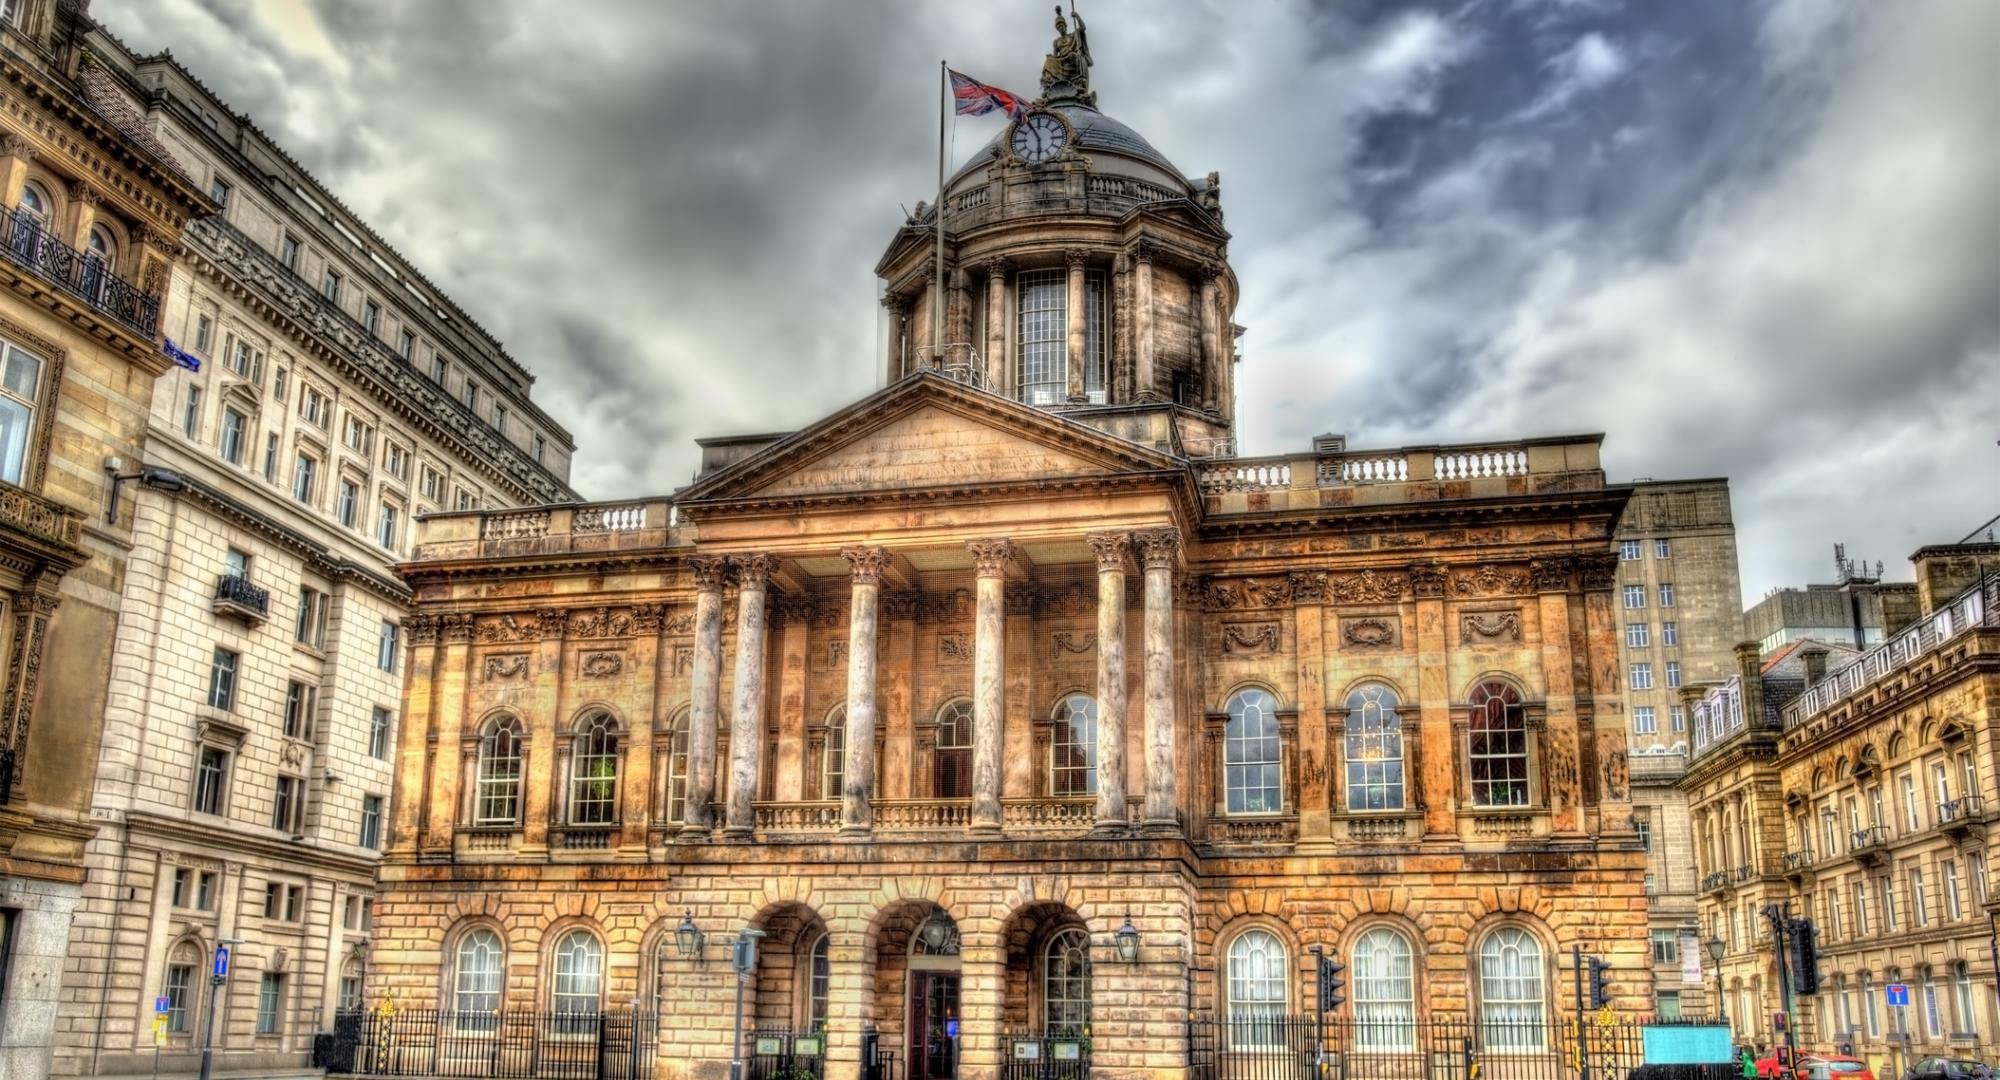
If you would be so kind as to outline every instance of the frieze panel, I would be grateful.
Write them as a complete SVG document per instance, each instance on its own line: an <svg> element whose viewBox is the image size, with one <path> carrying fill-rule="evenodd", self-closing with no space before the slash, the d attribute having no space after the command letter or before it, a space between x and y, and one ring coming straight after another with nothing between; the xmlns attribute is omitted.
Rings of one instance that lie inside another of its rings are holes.
<svg viewBox="0 0 2000 1080"><path fill-rule="evenodd" d="M1222 579L1200 578L1199 605L1207 610L1230 611L1268 609L1288 606L1292 600L1291 584L1288 580L1265 578L1236 578Z"/></svg>
<svg viewBox="0 0 2000 1080"><path fill-rule="evenodd" d="M1097 635L1093 632L1062 630L1053 632L1051 646L1051 659L1059 662L1068 654L1089 654L1095 649Z"/></svg>
<svg viewBox="0 0 2000 1080"><path fill-rule="evenodd" d="M1288 572L1287 579L1293 601L1299 604L1324 604L1331 598L1330 574L1323 570L1303 570Z"/></svg>
<svg viewBox="0 0 2000 1080"><path fill-rule="evenodd" d="M1276 653L1280 644L1280 627L1276 621L1226 623L1221 627L1223 651L1227 656L1249 656Z"/></svg>
<svg viewBox="0 0 2000 1080"><path fill-rule="evenodd" d="M1413 564L1409 571L1409 579L1414 595L1418 598L1442 598L1445 594L1447 578L1447 573L1443 564L1435 562Z"/></svg>
<svg viewBox="0 0 2000 1080"><path fill-rule="evenodd" d="M1094 589L1086 589L1081 583L1072 583L1066 586L1038 591L1036 606L1039 614L1046 616L1069 616L1080 615L1094 612L1096 607L1096 594Z"/></svg>
<svg viewBox="0 0 2000 1080"><path fill-rule="evenodd" d="M513 653L491 654L484 658L482 680L488 682L512 681L526 678L529 668L529 653Z"/></svg>
<svg viewBox="0 0 2000 1080"><path fill-rule="evenodd" d="M1530 591L1530 579L1527 573L1517 570L1504 570L1495 564L1485 564L1472 571L1455 576L1452 588L1457 596L1483 596L1526 593Z"/></svg>
<svg viewBox="0 0 2000 1080"><path fill-rule="evenodd" d="M1519 642L1522 636L1521 619L1519 611L1467 612L1461 614L1460 639L1467 644L1488 644L1506 641Z"/></svg>
<svg viewBox="0 0 2000 1080"><path fill-rule="evenodd" d="M848 653L848 640L844 637L826 641L821 648L814 650L814 667L818 670L825 671L842 670L846 665Z"/></svg>
<svg viewBox="0 0 2000 1080"><path fill-rule="evenodd" d="M474 623L474 636L481 644L498 644L534 641L540 637L540 621L535 615L516 616L513 612L494 616L478 616Z"/></svg>
<svg viewBox="0 0 2000 1080"><path fill-rule="evenodd" d="M568 618L567 629L568 636L575 638L596 638L631 637L636 629L634 615L630 609L615 609L601 607L596 609L574 612Z"/></svg>
<svg viewBox="0 0 2000 1080"><path fill-rule="evenodd" d="M623 674L625 667L624 654L617 651L588 651L580 654L578 664L579 678L590 679L614 678Z"/></svg>
<svg viewBox="0 0 2000 1080"><path fill-rule="evenodd" d="M1341 618L1339 623L1341 640L1348 647L1366 649L1399 647L1401 643L1400 631L1401 619L1394 615L1385 614Z"/></svg>
<svg viewBox="0 0 2000 1080"><path fill-rule="evenodd" d="M1369 604L1392 603L1402 599L1407 581L1404 575L1365 570L1358 574L1343 576L1334 583L1331 591L1333 602L1340 604Z"/></svg>
<svg viewBox="0 0 2000 1080"><path fill-rule="evenodd" d="M970 634L963 632L947 632L939 634L937 650L937 662L941 665L962 665L972 662L974 646Z"/></svg>

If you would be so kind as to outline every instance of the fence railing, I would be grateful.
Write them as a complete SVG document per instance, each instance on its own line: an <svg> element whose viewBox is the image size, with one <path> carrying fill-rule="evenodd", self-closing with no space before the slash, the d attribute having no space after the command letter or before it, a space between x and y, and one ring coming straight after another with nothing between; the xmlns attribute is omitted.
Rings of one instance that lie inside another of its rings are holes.
<svg viewBox="0 0 2000 1080"><path fill-rule="evenodd" d="M409 1009L390 1013L350 1011L337 1014L331 1033L316 1038L312 1063L332 1074L380 1076L495 1078L503 1080L654 1080L657 1016L642 1012L583 1013L473 1012Z"/></svg>
<svg viewBox="0 0 2000 1080"><path fill-rule="evenodd" d="M1188 1022L1187 1049L1190 1080L1465 1080L1476 1061L1481 1080L1579 1080L1578 1027L1568 1020L1423 1018L1386 1011L1375 1016L1316 1017L1309 1015L1242 1016L1220 1019L1200 1015ZM1643 1062L1642 1025L1623 1021L1607 1025L1586 1020L1581 1031L1583 1056L1593 1078L1624 1077Z"/></svg>
<svg viewBox="0 0 2000 1080"><path fill-rule="evenodd" d="M94 253L81 252L58 239L40 220L18 207L0 218L0 248L9 258L61 288L90 307L114 319L144 339L154 338L161 299L111 271L106 261Z"/></svg>
<svg viewBox="0 0 2000 1080"><path fill-rule="evenodd" d="M746 1034L745 1080L817 1080L825 1075L827 1040L823 1032L816 1030L801 1031L786 1029L760 1028Z"/></svg>
<svg viewBox="0 0 2000 1080"><path fill-rule="evenodd" d="M1078 1033L1017 1030L1004 1033L1001 1042L1002 1080L1088 1080L1091 1074L1091 1039Z"/></svg>

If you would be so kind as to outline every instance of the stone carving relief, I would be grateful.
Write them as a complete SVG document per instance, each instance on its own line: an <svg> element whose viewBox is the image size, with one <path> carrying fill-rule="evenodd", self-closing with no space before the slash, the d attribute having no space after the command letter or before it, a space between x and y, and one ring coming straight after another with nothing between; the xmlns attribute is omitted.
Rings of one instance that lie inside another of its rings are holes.
<svg viewBox="0 0 2000 1080"><path fill-rule="evenodd" d="M1257 655L1277 652L1280 642L1280 628L1276 621L1265 622L1224 624L1222 628L1223 650L1226 655Z"/></svg>
<svg viewBox="0 0 2000 1080"><path fill-rule="evenodd" d="M695 616L693 610L686 610L679 613L666 616L662 625L662 632L669 635L687 635L693 632Z"/></svg>
<svg viewBox="0 0 2000 1080"><path fill-rule="evenodd" d="M1333 601L1342 604L1365 604L1395 602L1402 598L1406 583L1404 575L1366 570L1358 574L1343 577L1333 586Z"/></svg>
<svg viewBox="0 0 2000 1080"><path fill-rule="evenodd" d="M521 642L537 640L540 635L540 623L538 617L531 615L517 616L511 613L494 616L482 616L475 620L474 631L477 640L487 644Z"/></svg>
<svg viewBox="0 0 2000 1080"><path fill-rule="evenodd" d="M1529 577L1525 572L1504 570L1493 564L1485 564L1470 573L1458 575L1453 582L1453 593L1462 596L1512 594L1528 592L1530 588Z"/></svg>
<svg viewBox="0 0 2000 1080"><path fill-rule="evenodd" d="M1616 580L1618 558L1613 552L1599 552L1580 556L1575 560L1582 579L1582 587L1587 590L1603 590L1612 588Z"/></svg>
<svg viewBox="0 0 2000 1080"><path fill-rule="evenodd" d="M1054 589L1041 591L1038 595L1038 606L1042 615L1078 615L1094 612L1096 605L1096 594L1094 589L1087 589L1079 582Z"/></svg>
<svg viewBox="0 0 2000 1080"><path fill-rule="evenodd" d="M1321 570L1288 572L1287 579L1293 601L1299 604L1322 604L1328 602L1331 595L1329 572Z"/></svg>
<svg viewBox="0 0 2000 1080"><path fill-rule="evenodd" d="M1521 640L1521 617L1517 611L1498 612L1466 612L1461 615L1461 641L1472 644Z"/></svg>
<svg viewBox="0 0 2000 1080"><path fill-rule="evenodd" d="M1060 660L1065 654L1088 654L1095 648L1096 636L1094 632L1056 631L1052 636L1052 659Z"/></svg>
<svg viewBox="0 0 2000 1080"><path fill-rule="evenodd" d="M1550 558L1532 560L1530 564L1530 573L1534 581L1536 590L1540 592L1561 592L1567 590L1569 578L1569 560Z"/></svg>
<svg viewBox="0 0 2000 1080"><path fill-rule="evenodd" d="M962 632L949 632L938 635L938 663L945 665L954 665L970 663L973 658L974 645L969 634Z"/></svg>
<svg viewBox="0 0 2000 1080"><path fill-rule="evenodd" d="M1604 768L1604 784L1605 798L1609 801L1624 801L1628 796L1628 787L1629 777L1626 750L1618 749L1612 751L1606 758Z"/></svg>
<svg viewBox="0 0 2000 1080"><path fill-rule="evenodd" d="M1385 548L1398 549L1418 548L1424 546L1426 542L1425 536L1420 533L1409 533L1405 534L1393 534L1385 535L1380 538L1380 545Z"/></svg>
<svg viewBox="0 0 2000 1080"><path fill-rule="evenodd" d="M970 590L960 588L941 595L923 597L923 614L927 621L938 623L964 622L972 618L973 598Z"/></svg>
<svg viewBox="0 0 2000 1080"><path fill-rule="evenodd" d="M287 740L281 751L281 760L284 767L298 769L304 762L304 749L299 743Z"/></svg>
<svg viewBox="0 0 2000 1080"><path fill-rule="evenodd" d="M529 653L506 653L489 655L484 659L483 681L494 682L515 680L525 678L529 668Z"/></svg>
<svg viewBox="0 0 2000 1080"><path fill-rule="evenodd" d="M593 651L580 654L578 667L579 677L589 679L610 678L618 676L624 672L624 657L622 653L614 651Z"/></svg>
<svg viewBox="0 0 2000 1080"><path fill-rule="evenodd" d="M1202 578L1200 583L1197 603L1206 609L1222 611L1276 608L1288 605L1291 600L1291 585L1286 580L1246 578L1228 579Z"/></svg>
<svg viewBox="0 0 2000 1080"><path fill-rule="evenodd" d="M570 637L582 638L630 637L635 629L633 613L628 609L615 610L607 607L601 607L594 610L574 612L568 617L567 632Z"/></svg>
<svg viewBox="0 0 2000 1080"><path fill-rule="evenodd" d="M676 677L691 675L694 657L694 650L692 646L680 645L673 648L673 672Z"/></svg>
<svg viewBox="0 0 2000 1080"><path fill-rule="evenodd" d="M1365 616L1354 618L1342 619L1340 623L1341 639L1348 646L1359 648L1388 648L1400 645L1400 620L1393 616Z"/></svg>
<svg viewBox="0 0 2000 1080"><path fill-rule="evenodd" d="M1446 587L1446 570L1442 564L1434 562L1413 565L1409 572L1409 579L1415 596L1419 598L1440 598L1444 596Z"/></svg>

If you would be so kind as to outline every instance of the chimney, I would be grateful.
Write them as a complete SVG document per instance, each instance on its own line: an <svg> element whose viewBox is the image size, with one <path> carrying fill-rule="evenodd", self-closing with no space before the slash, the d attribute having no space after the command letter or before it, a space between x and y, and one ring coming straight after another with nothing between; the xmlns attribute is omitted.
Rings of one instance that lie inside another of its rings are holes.
<svg viewBox="0 0 2000 1080"><path fill-rule="evenodd" d="M1797 652L1804 666L1806 686L1810 689L1826 678L1828 649L1817 641L1807 641Z"/></svg>
<svg viewBox="0 0 2000 1080"><path fill-rule="evenodd" d="M1762 671L1762 651L1758 642L1746 641L1737 644L1734 648L1741 684L1745 722L1747 727L1756 728L1762 723L1764 715Z"/></svg>
<svg viewBox="0 0 2000 1080"><path fill-rule="evenodd" d="M1966 543L1922 547L1913 556L1922 615L1933 614L1980 580L1983 575L2000 575L2000 543Z"/></svg>

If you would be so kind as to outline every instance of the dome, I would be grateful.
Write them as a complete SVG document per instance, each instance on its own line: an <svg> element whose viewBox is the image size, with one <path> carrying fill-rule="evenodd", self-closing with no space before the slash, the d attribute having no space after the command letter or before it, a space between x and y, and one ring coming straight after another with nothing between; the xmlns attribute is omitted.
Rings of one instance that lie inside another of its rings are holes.
<svg viewBox="0 0 2000 1080"><path fill-rule="evenodd" d="M1077 148L1085 152L1117 154L1143 162L1170 176L1184 188L1193 189L1180 171L1141 135L1129 126L1087 104L1071 100L1035 107L1062 115L1075 130ZM956 189L961 182L987 168L1002 152L1002 145L1012 127L1011 123L998 133L953 174L947 186L947 190Z"/></svg>

